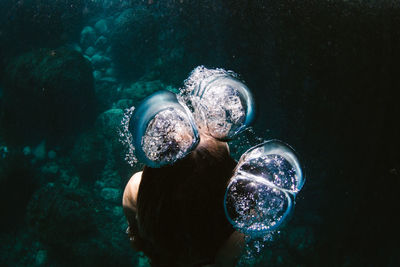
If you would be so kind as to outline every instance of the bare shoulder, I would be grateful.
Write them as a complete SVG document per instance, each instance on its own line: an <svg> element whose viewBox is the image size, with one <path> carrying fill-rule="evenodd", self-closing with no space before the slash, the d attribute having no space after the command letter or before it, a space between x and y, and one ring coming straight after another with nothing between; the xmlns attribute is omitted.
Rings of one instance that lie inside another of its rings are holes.
<svg viewBox="0 0 400 267"><path fill-rule="evenodd" d="M142 171L138 172L136 172L130 179L127 184L124 190L123 199L123 207L126 208L133 209L136 213L136 210L137 196L142 176Z"/></svg>

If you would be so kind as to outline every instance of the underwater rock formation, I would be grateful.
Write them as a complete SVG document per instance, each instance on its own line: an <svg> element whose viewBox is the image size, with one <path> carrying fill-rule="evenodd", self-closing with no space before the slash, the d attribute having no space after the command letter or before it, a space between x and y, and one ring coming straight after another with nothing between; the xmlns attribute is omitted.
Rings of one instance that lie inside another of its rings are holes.
<svg viewBox="0 0 400 267"><path fill-rule="evenodd" d="M111 39L112 55L117 69L121 70L119 73L122 78L129 79L141 77L150 66L153 61L157 58L159 25L156 22L154 15L147 9L138 8L136 9L127 9L120 14L115 20Z"/></svg>
<svg viewBox="0 0 400 267"><path fill-rule="evenodd" d="M53 50L42 49L24 54L11 60L6 70L4 92L4 121L9 139L21 138L28 142L32 141L37 142L39 137L57 139L77 131L90 122L95 110L95 103L92 70L90 63L79 53L65 48L61 48Z"/></svg>
<svg viewBox="0 0 400 267"><path fill-rule="evenodd" d="M91 130L81 134L76 138L74 146L71 152L71 156L72 162L78 172L79 176L83 177L87 181L93 181L97 179L100 173L103 168L106 161L106 142L99 133L93 130Z"/></svg>
<svg viewBox="0 0 400 267"><path fill-rule="evenodd" d="M24 156L16 154L15 151L4 152L8 148L0 145L0 211L2 215L2 219L0 221L0 233L10 231L10 229L14 229L22 224L25 215L24 212L33 193L39 184L39 178Z"/></svg>
<svg viewBox="0 0 400 267"><path fill-rule="evenodd" d="M30 225L36 230L41 242L51 245L61 245L66 246L70 242L65 242L66 239L71 242L75 242L84 236L90 235L94 230L93 211L92 213L93 201L88 197L90 193L80 190L72 190L56 184L49 183L34 194L27 211L27 219Z"/></svg>
<svg viewBox="0 0 400 267"><path fill-rule="evenodd" d="M96 40L96 33L94 29L90 26L85 26L87 27L84 27L81 33L80 44L85 48L90 46L93 45Z"/></svg>
<svg viewBox="0 0 400 267"><path fill-rule="evenodd" d="M46 257L43 261L57 262L62 265L54 265L57 266L66 266L62 263L68 262L80 266L132 266L133 258L129 258L126 254L128 250L128 244L123 244L126 238L123 229L127 226L123 219L122 208L104 202L101 197L81 188L69 188L59 183L48 183L35 193L32 198L28 207L26 218L28 223L36 238L46 250ZM38 261L38 255L35 255L35 261Z"/></svg>
<svg viewBox="0 0 400 267"><path fill-rule="evenodd" d="M135 106L137 104L146 97L157 91L162 90L167 90L171 91L175 93L179 91L171 86L166 85L159 80L154 80L152 81L140 81L132 83L131 85L121 90L121 99L128 99L132 101Z"/></svg>

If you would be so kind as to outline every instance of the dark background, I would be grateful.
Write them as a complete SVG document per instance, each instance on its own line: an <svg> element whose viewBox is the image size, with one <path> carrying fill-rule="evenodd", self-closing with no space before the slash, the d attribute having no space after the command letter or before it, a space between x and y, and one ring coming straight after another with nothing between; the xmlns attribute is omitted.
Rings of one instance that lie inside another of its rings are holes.
<svg viewBox="0 0 400 267"><path fill-rule="evenodd" d="M184 58L166 67L170 72L160 72L157 78L178 87L195 66L220 67L238 72L253 91L258 105L258 117L254 127L257 135L265 139L278 138L292 145L300 156L305 167L306 183L297 200L295 213L287 231L290 236L290 227L301 226L311 229L314 238L304 250L285 244L285 236L269 249L290 259L282 263L263 261L259 266L395 266L400 264L397 241L400 167L399 94L400 86L400 5L394 1L256 1L207 1L155 1L127 2L132 6L142 5L156 15L155 23L160 25L160 31L175 29L169 40L162 42L158 46L183 46ZM9 58L38 47L56 47L77 37L83 25L93 17L102 15L103 9L84 1L56 1L47 6L56 18L41 16L40 1L2 1L0 9L0 85ZM3 216L14 216L12 190L18 190L18 182L13 181L1 186ZM13 176L34 175L35 170L28 166ZM1 256L6 265L13 266L8 254ZM29 201L29 197L18 204L23 207ZM17 221L24 222L24 215L20 214ZM89 6L90 13L81 12ZM8 127L2 123L2 132ZM22 222L19 229L26 229ZM121 75L122 80L130 75ZM26 189L27 196L33 193ZM68 8L72 2L75 8Z"/></svg>

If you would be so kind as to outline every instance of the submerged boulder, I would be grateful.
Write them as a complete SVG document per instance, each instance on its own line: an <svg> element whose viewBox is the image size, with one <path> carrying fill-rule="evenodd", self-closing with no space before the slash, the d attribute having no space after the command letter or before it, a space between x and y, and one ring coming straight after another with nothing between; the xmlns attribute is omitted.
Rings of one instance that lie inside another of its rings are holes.
<svg viewBox="0 0 400 267"><path fill-rule="evenodd" d="M111 52L114 63L115 62L118 74L121 78L131 81L142 76L152 67L158 56L159 32L160 25L157 23L155 15L148 9L136 8L138 9L125 9L115 20L110 42L111 46Z"/></svg>
<svg viewBox="0 0 400 267"><path fill-rule="evenodd" d="M95 105L94 84L91 64L78 52L64 48L60 48L55 50L43 49L33 51L17 57L10 61L6 70L4 92L4 123L8 136L12 139L21 137L26 141L48 139L56 139L77 131L83 126L87 124L94 115Z"/></svg>
<svg viewBox="0 0 400 267"><path fill-rule="evenodd" d="M80 42L82 46L87 47L93 46L96 40L96 34L95 30L91 27L89 26L85 26L81 33L81 35Z"/></svg>
<svg viewBox="0 0 400 267"><path fill-rule="evenodd" d="M96 231L93 213L94 204L89 192L82 189L77 190L64 187L58 184L49 183L36 192L33 196L27 208L27 220L30 226L34 229L42 243L52 246L72 246L72 243L76 242Z"/></svg>

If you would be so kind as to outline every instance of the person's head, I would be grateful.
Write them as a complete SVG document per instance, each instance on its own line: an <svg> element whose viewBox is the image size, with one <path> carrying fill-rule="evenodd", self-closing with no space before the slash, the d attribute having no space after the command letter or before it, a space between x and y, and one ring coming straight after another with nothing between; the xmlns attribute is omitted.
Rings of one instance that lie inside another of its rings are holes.
<svg viewBox="0 0 400 267"><path fill-rule="evenodd" d="M144 167L137 199L138 236L136 238L136 248L145 252L150 258L154 266L189 266L197 262L212 261L219 249L233 231L233 229L227 220L224 213L223 202L224 195L228 181L231 176L236 163L230 156L227 144L205 135L201 135L199 145L189 155L170 166L159 168Z"/></svg>

